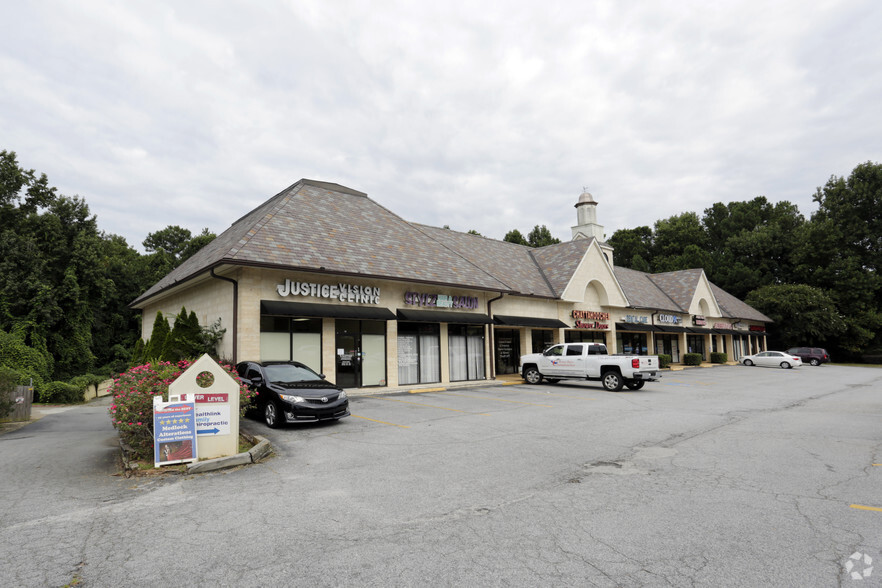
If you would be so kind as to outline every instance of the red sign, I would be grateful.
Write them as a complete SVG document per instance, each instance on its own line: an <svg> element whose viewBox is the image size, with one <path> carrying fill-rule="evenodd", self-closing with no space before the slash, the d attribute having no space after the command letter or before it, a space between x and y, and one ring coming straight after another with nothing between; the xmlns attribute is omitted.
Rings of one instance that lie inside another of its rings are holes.
<svg viewBox="0 0 882 588"><path fill-rule="evenodd" d="M195 396L195 403L227 403L229 394L223 393L208 394L197 393Z"/></svg>
<svg viewBox="0 0 882 588"><path fill-rule="evenodd" d="M755 332L765 332L765 326L750 325L749 329L750 331Z"/></svg>

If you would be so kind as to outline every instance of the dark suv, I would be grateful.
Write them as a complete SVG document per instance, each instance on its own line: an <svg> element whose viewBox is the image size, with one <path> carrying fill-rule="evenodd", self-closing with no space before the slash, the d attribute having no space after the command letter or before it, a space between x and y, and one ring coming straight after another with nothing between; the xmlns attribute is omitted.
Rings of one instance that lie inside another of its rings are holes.
<svg viewBox="0 0 882 588"><path fill-rule="evenodd" d="M815 366L831 361L830 357L825 349L821 348L807 347L795 347L787 350L787 353L800 357L804 363L805 363Z"/></svg>
<svg viewBox="0 0 882 588"><path fill-rule="evenodd" d="M238 364L236 370L243 382L258 393L256 403L264 421L270 428L276 428L285 423L336 420L350 415L347 395L342 388L324 379L324 375L318 374L305 365L298 362L269 361L265 362L246 361Z"/></svg>

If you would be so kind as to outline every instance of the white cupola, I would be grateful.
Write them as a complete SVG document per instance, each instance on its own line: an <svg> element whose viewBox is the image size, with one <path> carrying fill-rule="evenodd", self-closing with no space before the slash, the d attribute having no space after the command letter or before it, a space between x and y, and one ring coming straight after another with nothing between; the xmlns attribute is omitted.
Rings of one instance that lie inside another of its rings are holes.
<svg viewBox="0 0 882 588"><path fill-rule="evenodd" d="M592 237L602 242L604 238L604 226L597 224L597 215L596 211L597 203L594 198L587 190L584 190L575 206L577 210L577 225L572 227L572 239L588 238Z"/></svg>

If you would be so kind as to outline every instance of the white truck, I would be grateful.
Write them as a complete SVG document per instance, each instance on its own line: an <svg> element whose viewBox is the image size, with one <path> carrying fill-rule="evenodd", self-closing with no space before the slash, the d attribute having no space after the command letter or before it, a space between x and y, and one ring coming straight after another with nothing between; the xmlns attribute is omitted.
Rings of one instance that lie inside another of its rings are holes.
<svg viewBox="0 0 882 588"><path fill-rule="evenodd" d="M520 360L522 377L530 384L538 384L544 379L551 383L556 383L563 379L575 379L600 381L606 390L617 392L625 386L632 390L640 390L646 382L661 379L658 356L647 356L609 355L605 345L598 343L565 343L553 345L543 352L521 356Z"/></svg>

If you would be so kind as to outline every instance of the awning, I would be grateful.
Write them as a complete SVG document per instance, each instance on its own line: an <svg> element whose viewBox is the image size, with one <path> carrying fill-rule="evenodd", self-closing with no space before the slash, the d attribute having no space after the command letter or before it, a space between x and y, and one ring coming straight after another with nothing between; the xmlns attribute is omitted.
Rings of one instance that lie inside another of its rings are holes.
<svg viewBox="0 0 882 588"><path fill-rule="evenodd" d="M687 332L691 332L697 334L711 334L713 333L713 329L698 327L687 327Z"/></svg>
<svg viewBox="0 0 882 588"><path fill-rule="evenodd" d="M656 329L661 332L672 333L680 333L689 332L687 328L678 326L655 325Z"/></svg>
<svg viewBox="0 0 882 588"><path fill-rule="evenodd" d="M539 328L568 328L571 326L557 319L526 317L517 316L495 315L494 318L496 324L500 325L519 326Z"/></svg>
<svg viewBox="0 0 882 588"><path fill-rule="evenodd" d="M397 309L397 317L399 321L443 323L478 324L492 324L494 320L485 314L480 314L460 312L440 311L412 310L410 309Z"/></svg>
<svg viewBox="0 0 882 588"><path fill-rule="evenodd" d="M395 314L387 308L328 304L273 301L261 300L261 315L288 316L325 317L372 320L395 320Z"/></svg>
<svg viewBox="0 0 882 588"><path fill-rule="evenodd" d="M660 330L656 326L647 324L629 323L615 323L616 329L617 331L638 332L654 332Z"/></svg>

